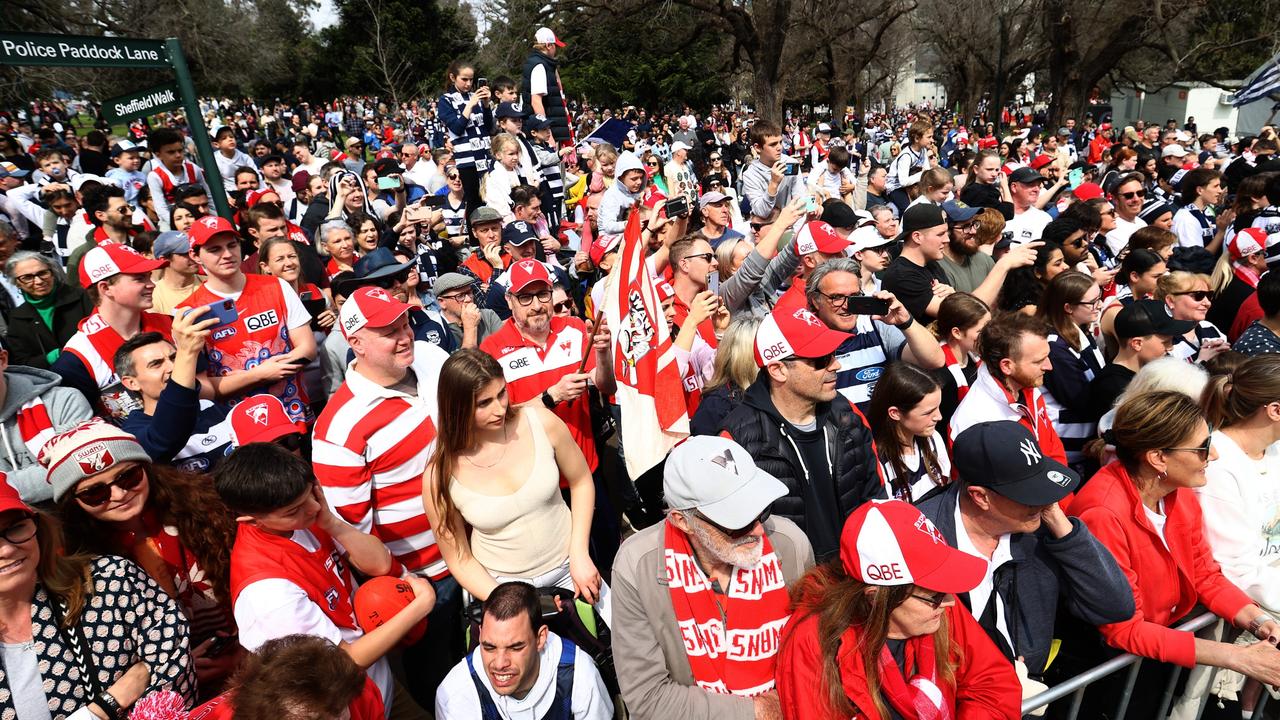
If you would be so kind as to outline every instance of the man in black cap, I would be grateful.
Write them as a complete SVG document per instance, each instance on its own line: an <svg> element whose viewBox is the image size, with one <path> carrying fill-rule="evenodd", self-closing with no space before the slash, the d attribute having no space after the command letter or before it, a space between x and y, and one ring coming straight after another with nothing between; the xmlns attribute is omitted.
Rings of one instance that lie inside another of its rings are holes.
<svg viewBox="0 0 1280 720"><path fill-rule="evenodd" d="M512 316L505 296L510 285L509 266L524 259L537 259L539 241L533 226L527 222L518 220L508 223L502 230L502 246L508 259L508 269L492 280L485 295L485 306L495 312L504 320ZM544 263L555 281L565 287L569 287L570 283L563 269Z"/></svg>
<svg viewBox="0 0 1280 720"><path fill-rule="evenodd" d="M413 306L409 313L410 324L415 340L434 344L449 352L459 349L460 345L456 342L438 313L429 313L419 304L412 303L407 283L410 273L417 260L412 258L405 262L399 262L391 248L379 247L361 257L353 266L353 277L334 285L334 293L348 298L358 288L372 285L384 289L397 300Z"/></svg>
<svg viewBox="0 0 1280 720"><path fill-rule="evenodd" d="M941 204L947 220L950 241L943 247L943 256L939 261L951 285L956 291L974 294L993 308L1010 270L1032 265L1036 257L1036 249L1044 243L1037 241L1014 246L997 261L992 256L980 251L978 236L979 222L977 216L981 209L967 206L963 202L949 201Z"/></svg>
<svg viewBox="0 0 1280 720"><path fill-rule="evenodd" d="M936 205L922 203L907 208L902 217L902 231L899 237L902 252L887 266L883 279L883 289L894 294L906 307L914 319L925 324L935 317L942 300L954 291L939 261L943 256L943 249L948 242L947 222L942 208Z"/></svg>
<svg viewBox="0 0 1280 720"><path fill-rule="evenodd" d="M264 187L275 191L283 203L287 204L296 197L292 187L291 178L286 177L286 163L284 157L279 154L268 154L256 160L263 179Z"/></svg>
<svg viewBox="0 0 1280 720"><path fill-rule="evenodd" d="M1010 420L978 423L955 438L953 464L959 479L927 496L917 504L953 547L988 560L988 571L982 582L970 592L958 596L1009 660L1024 662L1031 678L1039 678L1048 664L1060 599L1074 616L1091 626L1123 621L1134 615L1134 601L1129 584L1112 555L1077 518L1068 517L1059 506L1080 484L1079 476L1070 468L1042 454L1037 440L1028 428Z"/></svg>
<svg viewBox="0 0 1280 720"><path fill-rule="evenodd" d="M1117 356L1100 371L1090 384L1089 393L1094 416L1100 417L1108 412L1133 378L1143 366L1168 354L1174 346L1174 338L1188 332L1195 326L1195 322L1174 319L1160 300L1143 299L1133 301L1118 313L1114 322L1114 331L1120 346Z"/></svg>
<svg viewBox="0 0 1280 720"><path fill-rule="evenodd" d="M1029 167L1020 167L1011 174L1008 181L1010 195L1013 207L1013 218L1008 219L1004 230L1007 238L1012 232L1011 241L1014 246L1040 239L1043 229L1052 219L1050 215L1040 208L1039 200L1044 187L1044 178L1039 172Z"/></svg>

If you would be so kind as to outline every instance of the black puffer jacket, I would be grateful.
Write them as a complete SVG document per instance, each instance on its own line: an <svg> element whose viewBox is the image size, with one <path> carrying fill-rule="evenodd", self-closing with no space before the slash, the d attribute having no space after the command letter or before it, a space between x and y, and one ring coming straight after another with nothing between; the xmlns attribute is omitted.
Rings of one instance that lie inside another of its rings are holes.
<svg viewBox="0 0 1280 720"><path fill-rule="evenodd" d="M832 498L836 505L830 517L837 526L818 533L806 523L805 485L810 481L805 475L796 447L787 435L793 428L780 414L770 397L767 377L762 370L756 381L747 389L742 403L725 418L721 428L751 454L758 466L776 477L788 487L789 492L773 503L771 511L796 523L812 539L824 537L838 538L845 518L856 508L870 499L886 497L872 435L865 418L842 396L817 406L818 429L826 429L833 470L834 487L816 488L818 496ZM828 555L837 548L819 548L815 541L815 554Z"/></svg>

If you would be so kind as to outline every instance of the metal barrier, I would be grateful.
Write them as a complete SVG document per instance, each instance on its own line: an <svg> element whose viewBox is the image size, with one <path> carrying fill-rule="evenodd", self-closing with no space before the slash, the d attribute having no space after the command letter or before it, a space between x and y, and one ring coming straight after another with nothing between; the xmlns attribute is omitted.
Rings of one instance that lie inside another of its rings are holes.
<svg viewBox="0 0 1280 720"><path fill-rule="evenodd" d="M1143 657L1131 654L1124 654L1107 661L1037 695L1023 701L1021 711L1023 715L1068 696L1072 696L1071 705L1067 720L1076 720L1088 686L1122 669L1131 666L1123 692L1118 700L1115 718L1121 720L1125 717ZM1166 717L1173 699L1173 693L1182 668L1174 667L1161 700L1161 708L1157 717ZM1173 628L1180 631L1195 632L1218 620L1217 616L1209 611Z"/></svg>

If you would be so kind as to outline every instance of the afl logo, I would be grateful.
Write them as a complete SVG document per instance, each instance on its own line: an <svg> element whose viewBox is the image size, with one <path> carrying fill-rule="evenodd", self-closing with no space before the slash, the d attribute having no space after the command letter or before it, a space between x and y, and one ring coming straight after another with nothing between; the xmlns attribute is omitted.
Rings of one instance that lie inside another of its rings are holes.
<svg viewBox="0 0 1280 720"><path fill-rule="evenodd" d="M872 382L878 379L883 373L883 367L879 366L874 366L861 369L855 374L855 378L859 381L864 382Z"/></svg>

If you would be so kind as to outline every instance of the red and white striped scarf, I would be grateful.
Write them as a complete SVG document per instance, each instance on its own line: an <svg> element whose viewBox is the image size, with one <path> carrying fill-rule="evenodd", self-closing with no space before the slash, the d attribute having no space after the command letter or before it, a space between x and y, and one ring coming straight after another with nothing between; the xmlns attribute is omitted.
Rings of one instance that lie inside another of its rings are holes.
<svg viewBox="0 0 1280 720"><path fill-rule="evenodd" d="M15 419L22 439L32 457L38 457L42 448L55 434L54 428L47 409L40 397L36 397L23 404L15 415Z"/></svg>
<svg viewBox="0 0 1280 720"><path fill-rule="evenodd" d="M726 593L719 604L708 579L696 560L686 534L667 521L665 531L665 561L670 595L695 682L705 691L746 696L758 695L774 688L774 669L782 629L789 617L789 598L781 566L767 535L763 539L761 561L753 568L734 567Z"/></svg>

